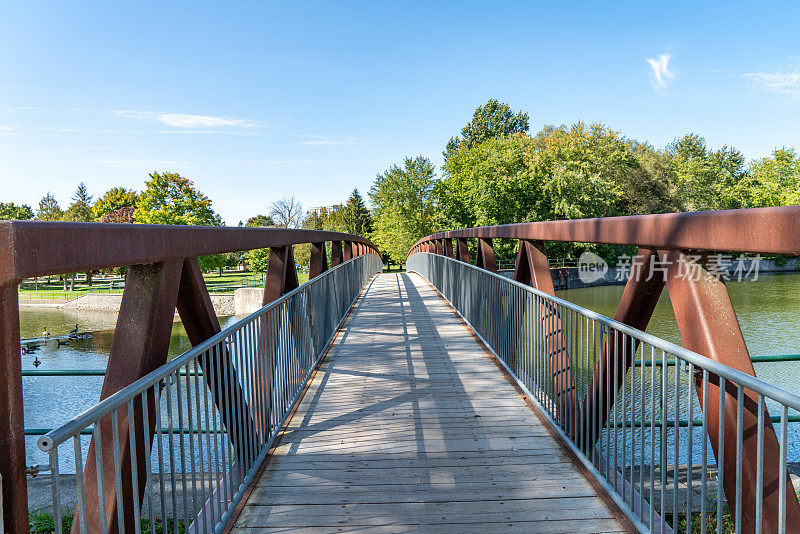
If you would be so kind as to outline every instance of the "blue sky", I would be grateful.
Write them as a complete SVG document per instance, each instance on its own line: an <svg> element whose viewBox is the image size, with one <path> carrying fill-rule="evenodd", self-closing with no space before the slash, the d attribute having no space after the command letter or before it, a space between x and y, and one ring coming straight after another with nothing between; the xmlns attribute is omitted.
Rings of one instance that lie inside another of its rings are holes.
<svg viewBox="0 0 800 534"><path fill-rule="evenodd" d="M444 144L464 126L477 106L494 97L530 114L533 132L548 124L600 121L628 136L662 146L691 130L704 135L711 146L734 145L752 159L766 155L776 146L800 146L800 39L797 34L800 3L592 2L579 3L429 2L214 3L6 2L0 8L0 200L33 204L50 190L65 208L78 183L84 181L95 198L115 184L140 189L150 170L176 171L191 178L214 202L214 207L229 225L266 210L272 200L293 195L307 207L339 203L357 186L365 195L376 174L406 156L427 155L439 168Z"/></svg>

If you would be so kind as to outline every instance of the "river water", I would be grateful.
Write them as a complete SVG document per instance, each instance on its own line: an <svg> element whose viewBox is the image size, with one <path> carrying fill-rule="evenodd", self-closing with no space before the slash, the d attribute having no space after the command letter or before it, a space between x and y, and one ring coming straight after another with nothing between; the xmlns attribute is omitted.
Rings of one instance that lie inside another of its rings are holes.
<svg viewBox="0 0 800 534"><path fill-rule="evenodd" d="M116 319L115 313L23 307L20 312L21 336L41 343L39 350L22 356L22 369L105 369ZM796 326L800 320L800 274L762 275L758 281L729 282L729 291L751 354L764 355L800 353L800 330ZM25 424L26 429L49 429L62 424L98 401L103 376L75 377L23 377ZM558 291L557 296L612 318L623 291L623 285ZM757 376L800 395L800 362L755 363ZM664 339L680 344L680 337L666 290L657 306L647 331ZM170 345L170 359L191 348L181 322L176 322L173 327ZM28 436L26 446L29 464L47 464L47 458L36 447L37 436ZM800 425L791 425L790 460L800 461ZM71 341L68 345L58 346L57 339L64 339L77 323L81 332L91 332L91 337ZM223 328L236 321L235 317L220 318ZM50 334L46 339L42 335L45 330ZM35 358L41 364L34 366Z"/></svg>

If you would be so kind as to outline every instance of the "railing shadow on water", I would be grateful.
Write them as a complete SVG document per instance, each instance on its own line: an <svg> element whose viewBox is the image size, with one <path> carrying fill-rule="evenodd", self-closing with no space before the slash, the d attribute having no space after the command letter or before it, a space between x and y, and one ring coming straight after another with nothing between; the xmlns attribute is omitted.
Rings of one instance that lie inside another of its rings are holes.
<svg viewBox="0 0 800 534"><path fill-rule="evenodd" d="M226 329L116 393L60 427L39 438L38 447L49 455L52 504L56 532L61 532L62 513L69 513L70 497L77 497L74 519L80 532L94 531L98 524L102 532L125 526L126 531L154 531L159 524L194 532L218 532L226 525L309 378L366 282L383 268L379 256L368 253L334 267ZM113 473L103 472L106 447L94 446L94 458L84 458L88 436L81 438L88 430L97 444L113 442ZM84 470L96 465L98 495L88 495L84 486ZM119 447L123 428L127 432L130 448ZM92 499L99 514L87 513L87 501ZM132 508L123 504L126 495L133 495ZM75 487L66 498L62 494L67 485ZM125 449L131 452L126 458L119 455Z"/></svg>
<svg viewBox="0 0 800 534"><path fill-rule="evenodd" d="M799 525L786 525L787 499L796 499L795 490L787 474L789 422L799 420L800 398L766 382L651 335L518 282L440 254L419 252L409 255L406 268L428 280L479 335L605 491L640 530L658 532L725 532L742 529L742 454L747 440L756 450L755 526L758 531L769 522L778 525L778 532L795 531ZM735 464L736 504L729 506L720 488L729 464ZM746 435L743 414L745 410L758 414L755 435ZM726 417L735 418L736 440L725 442ZM767 498L776 503L777 518L763 516ZM765 435L778 438L778 450L765 451ZM718 425L719 442L711 444L708 437L711 425ZM718 398L719 411L703 410L713 395ZM598 370L607 369L610 379L599 380ZM776 474L777 482L764 485L765 477ZM768 412L774 413L777 429L773 429Z"/></svg>

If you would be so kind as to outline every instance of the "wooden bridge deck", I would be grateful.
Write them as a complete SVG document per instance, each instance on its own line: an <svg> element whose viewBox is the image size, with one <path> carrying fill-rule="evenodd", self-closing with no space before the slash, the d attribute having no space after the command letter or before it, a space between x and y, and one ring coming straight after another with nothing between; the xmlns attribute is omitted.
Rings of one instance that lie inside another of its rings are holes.
<svg viewBox="0 0 800 534"><path fill-rule="evenodd" d="M358 303L301 402L286 431L239 515L232 532L273 531L356 532L364 531L414 532L622 532L626 530L493 362L436 292L417 275L383 274L376 277Z"/></svg>

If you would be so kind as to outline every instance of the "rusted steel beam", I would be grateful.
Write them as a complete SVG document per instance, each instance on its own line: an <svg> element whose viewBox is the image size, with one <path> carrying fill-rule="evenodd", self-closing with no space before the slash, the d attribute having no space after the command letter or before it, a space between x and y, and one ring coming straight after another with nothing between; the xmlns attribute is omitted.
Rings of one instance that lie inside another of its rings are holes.
<svg viewBox="0 0 800 534"><path fill-rule="evenodd" d="M724 281L715 278L703 267L699 266L699 276L680 276L680 265L688 265L688 258L678 251L658 251L663 263L668 267L667 286L683 343L686 348L754 377L755 371ZM742 460L742 532L755 532L756 510L758 401L756 392L743 389L743 427L737 431L737 388L729 381L725 388L724 417L724 452L725 458L723 487L728 504L734 514L736 510L736 437L743 437ZM768 413L764 405L763 468L763 498L762 527L764 532L778 532L780 447ZM709 385L708 406L704 408L708 417L708 433L715 456L719 458L719 379L713 375ZM800 505L791 483L786 486L786 523L793 530L800 525ZM702 400L702 381L695 375L695 385Z"/></svg>
<svg viewBox="0 0 800 534"><path fill-rule="evenodd" d="M491 238L478 238L478 245L476 257L476 266L492 272L497 272L497 269L493 244Z"/></svg>
<svg viewBox="0 0 800 534"><path fill-rule="evenodd" d="M443 240L444 244L444 255L451 258L454 257L454 252L452 239L447 238Z"/></svg>
<svg viewBox="0 0 800 534"><path fill-rule="evenodd" d="M576 433L576 441L585 452L591 451L613 407L617 392L613 390L613 383L621 389L625 377L632 364L632 357L640 343L636 339L632 345L612 333L595 365L592 387L583 403L582 417L577 426ZM646 329L665 285L664 275L650 276L653 262L658 260L657 253L648 249L640 249L632 261L633 267L616 312L614 319L619 322L643 331ZM607 362L604 355L608 355Z"/></svg>
<svg viewBox="0 0 800 534"><path fill-rule="evenodd" d="M352 249L351 242L349 241L343 241L342 243L343 261L348 261L353 258L352 253Z"/></svg>
<svg viewBox="0 0 800 534"><path fill-rule="evenodd" d="M558 414L558 422L564 426L570 421L576 393L573 372L560 316L556 307L544 302L539 305L541 322L545 341L545 350L548 360ZM550 295L555 295L553 282L544 243L526 240L520 240L515 270L515 280L532 286Z"/></svg>
<svg viewBox="0 0 800 534"><path fill-rule="evenodd" d="M8 243L10 248L0 251L0 284L35 276L102 269L121 266L179 260L191 257L304 243L347 239L349 241L373 245L368 239L344 233L296 229L184 226L26 221L0 221L0 241Z"/></svg>
<svg viewBox="0 0 800 534"><path fill-rule="evenodd" d="M466 238L456 238L456 253L455 258L460 261L466 263L470 263L468 245Z"/></svg>
<svg viewBox="0 0 800 534"><path fill-rule="evenodd" d="M572 242L619 244L634 245L644 248L679 250L706 250L749 253L767 253L789 255L800 255L800 233L795 230L800 224L800 206L649 215L522 223L448 231L430 235L420 240L417 244L441 238L501 238Z"/></svg>
<svg viewBox="0 0 800 534"><path fill-rule="evenodd" d="M29 521L28 516L25 443L23 412L23 393L21 367L18 287L16 283L7 283L0 286L0 367L0 413L2 420L0 427L0 476L2 476L2 493L3 497L2 522L8 532L28 532Z"/></svg>
<svg viewBox="0 0 800 534"><path fill-rule="evenodd" d="M128 271L120 309L100 398L102 400L166 363L183 262L173 261L162 263L132 266ZM114 444L112 438L112 421L110 415L101 419L99 424L102 443L97 444L93 435L88 451L84 476L86 518L91 532L99 532L101 514L105 514L110 533L118 531L116 489L114 462ZM134 530L132 498L138 498L141 502L146 484L139 482L139 496L132 495L131 456L127 406L118 409L119 455L122 468L122 490L125 513L125 531ZM149 422L149 435L144 437L141 401L134 403L134 420L138 481L147 480L144 442L151 439L156 421L153 390L148 394ZM105 500L105 510L100 510L99 503L96 455L96 446L102 451L103 478L102 490ZM79 522L77 506L72 532L79 532Z"/></svg>
<svg viewBox="0 0 800 534"><path fill-rule="evenodd" d="M328 270L328 263L325 245L325 242L315 242L310 244L310 257L309 276L309 280L313 279Z"/></svg>
<svg viewBox="0 0 800 534"><path fill-rule="evenodd" d="M235 413L249 414L253 413L248 405L232 360L228 351L223 346L210 359L211 367L207 369L206 361L202 358L198 359L207 385L237 454L245 450L235 417ZM183 264L177 300L177 309L190 342L194 347L221 331L197 258L189 258ZM257 425L254 421L258 417L242 417L244 428L243 435L264 435L255 433ZM229 407L233 407L233 413L229 412Z"/></svg>
<svg viewBox="0 0 800 534"><path fill-rule="evenodd" d="M269 256L262 305L266 305L299 286L298 281L292 248L291 246L284 246L271 248Z"/></svg>
<svg viewBox="0 0 800 534"><path fill-rule="evenodd" d="M343 255L343 249L341 241L331 241L331 267L334 267L344 262Z"/></svg>
<svg viewBox="0 0 800 534"><path fill-rule="evenodd" d="M438 239L434 241L434 250L435 254L442 255L444 254L444 250L443 241L442 239Z"/></svg>

